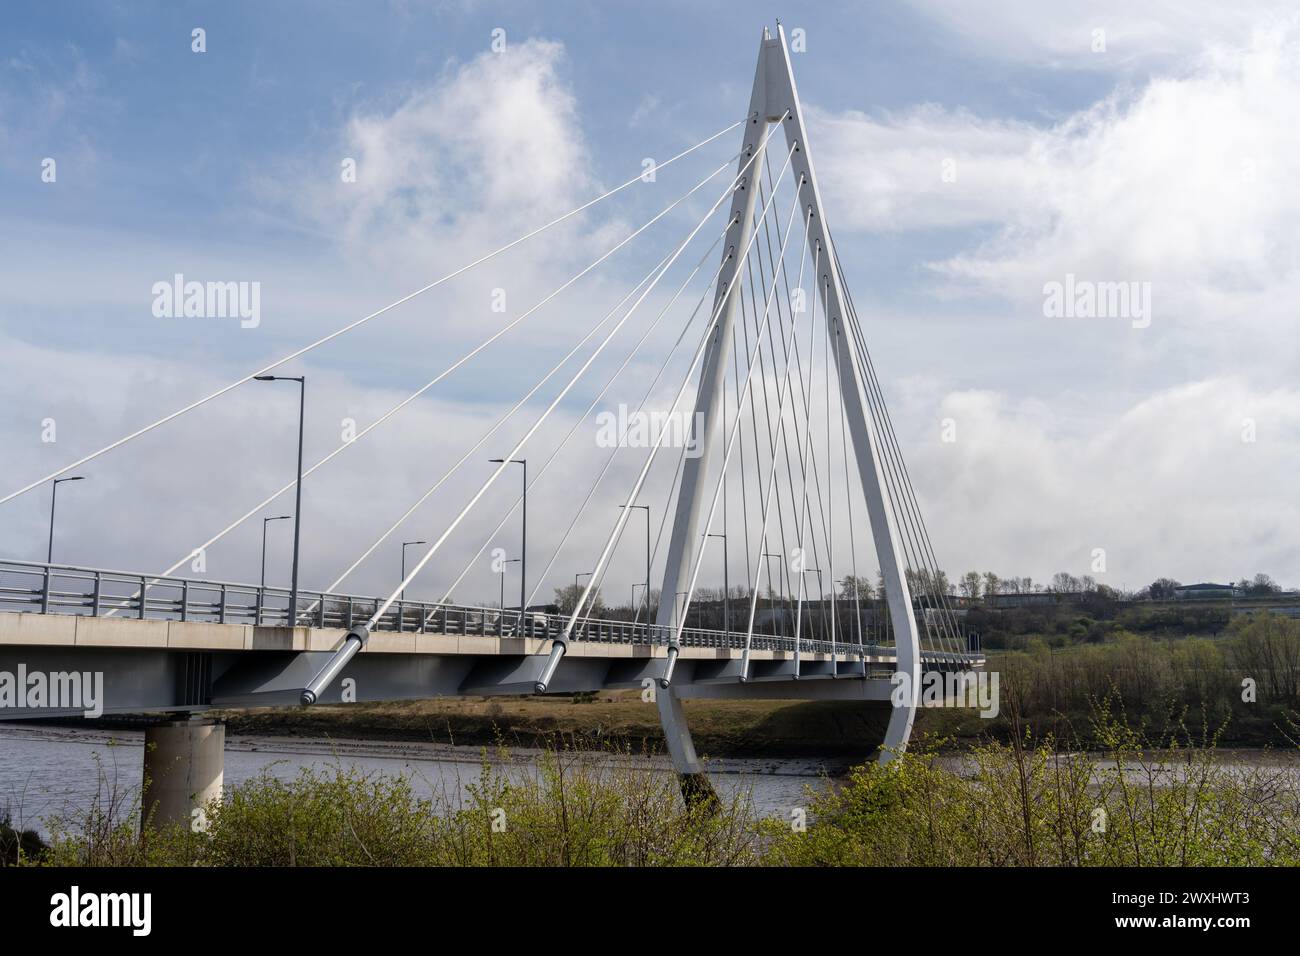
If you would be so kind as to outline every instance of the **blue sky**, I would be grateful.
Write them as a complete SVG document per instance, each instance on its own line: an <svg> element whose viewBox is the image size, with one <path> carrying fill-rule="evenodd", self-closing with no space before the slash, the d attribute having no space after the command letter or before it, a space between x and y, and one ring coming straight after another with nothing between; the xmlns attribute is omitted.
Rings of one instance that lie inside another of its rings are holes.
<svg viewBox="0 0 1300 956"><path fill-rule="evenodd" d="M1282 488L1299 463L1294 302L1298 287L1295 93L1300 90L1300 41L1285 4L1037 4L1013 0L973 13L967 3L728 4L668 3L72 3L11 5L0 41L0 432L13 488L439 276L470 257L636 174L644 157L664 158L735 121L745 108L760 31L778 18L808 38L794 65L841 253L945 567L1047 577L1059 569L1085 574L1094 547L1111 554L1110 584L1138 586L1160 573L1199 581L1266 571L1300 585L1300 511ZM240 393L92 464L94 480L68 499L65 559L158 571L277 484L291 412L287 398ZM333 449L340 419L378 411L408 393L480 332L484 290L506 282L521 302L654 212L737 147L728 140L531 249L303 359L314 401L308 459ZM325 580L431 480L427 459L476 435L542 355L558 354L566 324L619 297L653 259L626 257L565 312L547 312L487 366L440 389L376 442L364 468L325 472L305 514L319 530L307 571ZM255 333L231 323L161 323L149 313L150 285L177 272L262 283L264 319ZM1052 321L1042 314L1043 286L1066 276L1153 283L1154 319L1146 329L1118 320ZM37 558L44 533L44 491L0 507L0 551ZM248 578L255 543L244 528L212 555L224 578ZM340 159L360 157L361 189L339 183ZM356 588L382 590L392 569L360 569ZM411 525L424 537L458 498L448 501ZM59 442L40 443L40 421L59 420ZM154 508L167 512L165 534L137 516ZM696 204L669 220L679 233L692 223ZM41 181L43 158L57 160L57 182ZM957 442L939 442L943 420L957 422ZM488 48L496 28L508 37L504 57ZM206 30L206 53L191 52L193 28Z"/></svg>

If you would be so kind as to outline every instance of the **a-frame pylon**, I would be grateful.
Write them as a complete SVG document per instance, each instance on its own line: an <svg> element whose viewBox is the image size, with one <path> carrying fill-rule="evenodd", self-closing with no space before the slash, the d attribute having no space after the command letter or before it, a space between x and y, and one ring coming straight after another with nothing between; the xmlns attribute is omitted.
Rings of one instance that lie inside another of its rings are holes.
<svg viewBox="0 0 1300 956"><path fill-rule="evenodd" d="M883 472L880 440L864 399L866 356L860 355L854 334L844 334L845 296L837 261L833 253L784 31L778 22L776 38L764 27L740 160L741 180L734 196L722 267L715 295L715 308L726 298L714 336L705 354L692 422L700 426L691 446L701 450L697 457L686 456L668 550L656 624L672 628L677 607L673 596L687 591L696 549L702 546L698 525L705 496L705 480L721 428L723 383L729 359L734 314L740 297L726 292L737 279L753 228L759 173L769 125L779 122L784 128L793 179L800 184L801 205L808 220L809 251L821 265L816 281L823 299L832 353L838 357L838 379L872 531L896 645L897 671L910 686L905 703L892 707L880 759L885 761L905 747L911 734L920 673L919 637L898 534ZM680 702L671 680L677 654L674 628L657 702L667 743L676 768L685 778L702 773Z"/></svg>

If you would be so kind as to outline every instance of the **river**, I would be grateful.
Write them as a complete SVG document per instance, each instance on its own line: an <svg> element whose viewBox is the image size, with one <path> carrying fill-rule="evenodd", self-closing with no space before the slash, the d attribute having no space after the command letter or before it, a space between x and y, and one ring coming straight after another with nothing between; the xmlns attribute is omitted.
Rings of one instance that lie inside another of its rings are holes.
<svg viewBox="0 0 1300 956"><path fill-rule="evenodd" d="M50 835L46 822L53 816L74 814L89 807L96 795L114 791L129 806L141 781L143 758L143 731L126 729L89 729L0 722L0 819L8 811L15 825ZM267 772L280 779L290 779L305 767L323 771L340 765L363 772L407 776L417 794L427 797L464 795L466 787L477 779L485 751L481 747L416 742L245 735L227 735L224 784L229 789ZM825 762L812 758L732 758L711 760L707 766L715 788L726 798L746 791L756 810L763 815L788 817L793 808L808 806L808 788L824 788L847 768L844 761ZM1261 767L1279 772L1275 784L1300 788L1300 750L1220 750L1217 757L1222 766L1244 774ZM514 780L534 770L539 751L513 747L505 759L489 752L488 758ZM961 774L970 772L970 758L953 754L939 758L942 765ZM1175 780L1185 769L1176 758L1160 766L1161 777ZM1112 770L1115 765L1101 754L1090 755L1098 771ZM668 758L650 758L665 775L673 772ZM601 753L592 758L603 761L639 759ZM1132 767L1128 773L1137 782L1144 772Z"/></svg>
<svg viewBox="0 0 1300 956"><path fill-rule="evenodd" d="M48 834L47 822L51 817L84 811L99 792L128 793L128 807L142 777L143 731L91 729L10 723L0 725L0 818L7 809L15 825ZM407 776L418 795L457 794L477 778L483 757L482 748L417 742L228 735L226 740L224 784L228 789L267 772L281 779L293 778L304 766L320 770L342 765L365 772ZM827 786L826 770L838 772L843 764L825 765L814 759L720 759L709 762L709 772L716 788L726 797L747 790L756 809L764 815L788 816L792 808L808 804L807 788ZM512 748L507 761L489 757L510 776L532 772L537 751ZM673 771L666 758L651 758L667 774ZM614 755L599 755L600 760L627 759Z"/></svg>

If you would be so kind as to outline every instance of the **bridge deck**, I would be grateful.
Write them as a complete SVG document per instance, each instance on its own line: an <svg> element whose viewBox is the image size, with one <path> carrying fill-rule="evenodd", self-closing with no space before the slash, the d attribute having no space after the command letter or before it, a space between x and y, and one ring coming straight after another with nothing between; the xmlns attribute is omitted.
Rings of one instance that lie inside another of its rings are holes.
<svg viewBox="0 0 1300 956"><path fill-rule="evenodd" d="M91 569L0 561L0 672L103 674L103 713L298 704L303 689L330 659L351 625L375 613L376 599L324 594L301 594L297 627L287 627L287 594L281 589L183 579L164 579ZM554 640L568 620L561 615L405 601L382 619L364 649L350 662L321 703L533 693ZM887 704L896 660L893 646L812 640L779 634L751 635L748 667L742 670L747 634L686 627L673 683L676 696L859 700ZM550 690L559 693L647 687L661 678L672 629L624 621L580 619ZM982 654L931 649L921 655L926 670L981 667ZM77 706L5 707L0 718L76 713Z"/></svg>
<svg viewBox="0 0 1300 956"><path fill-rule="evenodd" d="M382 604L378 598L300 591L294 627L289 627L289 592L282 588L17 561L0 561L0 613L0 631L0 643L219 650L329 651L337 648L348 628L370 617ZM545 654L567 623L567 615L405 600L394 604L378 621L365 652L417 654ZM850 627L846 640L810 639L806 636L687 627L680 631L681 658L736 658L749 646L751 659L784 659L798 653L802 659L851 659L893 663L892 645L857 641ZM638 622L582 617L571 632L569 654L603 657L663 657L675 629ZM923 648L923 660L936 666L982 662L982 654L967 648Z"/></svg>

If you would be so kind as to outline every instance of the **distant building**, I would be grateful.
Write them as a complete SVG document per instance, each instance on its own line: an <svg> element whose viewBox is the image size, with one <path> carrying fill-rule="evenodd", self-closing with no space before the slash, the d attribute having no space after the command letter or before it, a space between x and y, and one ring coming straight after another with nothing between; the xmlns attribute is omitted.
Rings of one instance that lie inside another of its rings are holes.
<svg viewBox="0 0 1300 956"><path fill-rule="evenodd" d="M1082 592L1035 591L1037 592L1006 592L993 595L984 599L985 604L997 608L1045 605L1075 602L1082 598Z"/></svg>
<svg viewBox="0 0 1300 956"><path fill-rule="evenodd" d="M1231 584L1203 583L1184 585L1174 588L1174 596L1176 600L1220 600L1236 598L1243 595L1242 589Z"/></svg>

